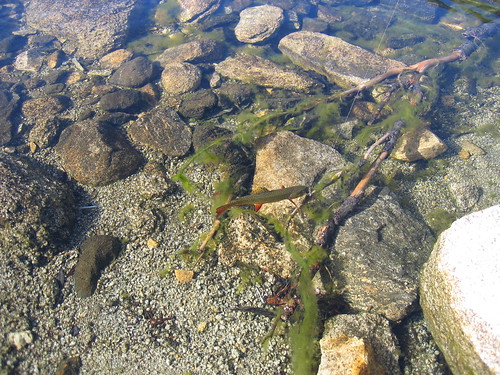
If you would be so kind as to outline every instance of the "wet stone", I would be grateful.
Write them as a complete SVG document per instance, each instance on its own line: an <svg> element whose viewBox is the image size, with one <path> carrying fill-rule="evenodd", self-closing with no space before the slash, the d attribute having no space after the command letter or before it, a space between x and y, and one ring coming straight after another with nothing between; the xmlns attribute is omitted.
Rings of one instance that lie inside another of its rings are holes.
<svg viewBox="0 0 500 375"><path fill-rule="evenodd" d="M38 253L52 248L59 243L67 239L70 233L75 216L74 197L68 186L60 182L55 178L47 173L40 165L28 158L0 153L0 215L0 249L9 249L10 255L27 257L36 263Z"/></svg>
<svg viewBox="0 0 500 375"><path fill-rule="evenodd" d="M14 64L15 69L24 71L35 72L39 71L43 63L44 57L41 53L36 50L31 49L20 53L16 58Z"/></svg>
<svg viewBox="0 0 500 375"><path fill-rule="evenodd" d="M61 121L56 117L51 116L51 117L44 118L37 122L29 132L28 141L34 143L37 147L41 148L45 148L52 145L62 127Z"/></svg>
<svg viewBox="0 0 500 375"><path fill-rule="evenodd" d="M181 11L178 16L179 22L195 22L213 13L217 10L220 5L220 0L178 0Z"/></svg>
<svg viewBox="0 0 500 375"><path fill-rule="evenodd" d="M178 112L184 117L188 118L201 119L207 116L216 111L218 102L217 97L211 90L205 89L207 90L200 90L193 93L189 93L183 96L181 104L179 107Z"/></svg>
<svg viewBox="0 0 500 375"><path fill-rule="evenodd" d="M246 43L259 43L269 38L277 31L284 21L284 16L283 9L276 6L267 5L245 8L240 14L240 21L236 26L234 31L237 39L241 42Z"/></svg>
<svg viewBox="0 0 500 375"><path fill-rule="evenodd" d="M110 112L140 113L148 104L146 100L144 95L140 92L136 90L130 89L124 89L113 92L104 95L99 102L99 106L104 110Z"/></svg>
<svg viewBox="0 0 500 375"><path fill-rule="evenodd" d="M251 87L247 85L235 83L225 82L216 90L219 100L218 101L220 106L224 108L235 106L238 108L245 105L250 103L253 98L253 93Z"/></svg>
<svg viewBox="0 0 500 375"><path fill-rule="evenodd" d="M32 99L27 100L21 105L21 110L24 116L31 119L36 121L53 116L59 114L67 108L69 99L67 97L59 96L48 96Z"/></svg>
<svg viewBox="0 0 500 375"><path fill-rule="evenodd" d="M117 69L109 79L109 83L115 85L133 88L142 86L149 82L153 75L153 65L146 57L140 56L125 63Z"/></svg>
<svg viewBox="0 0 500 375"><path fill-rule="evenodd" d="M161 76L161 80L163 88L167 93L177 95L192 91L198 88L201 82L202 75L200 69L194 65L187 63L173 63L165 66Z"/></svg>
<svg viewBox="0 0 500 375"><path fill-rule="evenodd" d="M215 40L202 38L167 49L155 59L163 68L168 64L184 62L196 63L213 62L219 60L222 56L222 45Z"/></svg>
<svg viewBox="0 0 500 375"><path fill-rule="evenodd" d="M393 158L404 161L428 160L438 156L447 150L447 145L433 133L425 127L422 127L409 131L403 134L398 141L391 154Z"/></svg>
<svg viewBox="0 0 500 375"><path fill-rule="evenodd" d="M26 42L26 37L25 37L18 35L11 35L1 40L0 41L0 53L8 53L17 51L21 49L25 46Z"/></svg>
<svg viewBox="0 0 500 375"><path fill-rule="evenodd" d="M11 121L10 117L16 107L17 99L10 92L0 90L0 145L3 145L7 143L11 140L13 133L13 124Z"/></svg>
<svg viewBox="0 0 500 375"><path fill-rule="evenodd" d="M425 40L424 36L408 33L407 34L403 34L395 36L392 36L387 39L387 46L394 49L398 49L406 47L410 47Z"/></svg>
<svg viewBox="0 0 500 375"><path fill-rule="evenodd" d="M64 168L71 176L81 183L93 186L101 186L109 184L124 178L136 172L142 162L142 157L129 143L123 133L118 129L91 119L73 125L65 129L61 134L56 150L62 160Z"/></svg>
<svg viewBox="0 0 500 375"><path fill-rule="evenodd" d="M374 312L384 315L388 320L399 321L415 309L416 304L420 269L430 254L434 239L429 229L422 223L406 213L390 195L378 196L375 202L368 207L348 218L340 228L330 256L333 267L344 296L353 309Z"/></svg>
<svg viewBox="0 0 500 375"><path fill-rule="evenodd" d="M145 146L150 147L163 153L170 156L183 156L189 151L191 144L191 130L179 117L175 112L170 109L159 106L142 116L136 121L130 125L127 131L132 140Z"/></svg>
<svg viewBox="0 0 500 375"><path fill-rule="evenodd" d="M107 235L98 235L87 238L80 246L81 252L74 272L75 290L79 297L84 298L91 296L95 291L98 280L102 272L117 256L121 249L121 244L118 238Z"/></svg>
<svg viewBox="0 0 500 375"><path fill-rule="evenodd" d="M103 68L114 69L118 69L124 63L132 58L133 54L131 51L124 49L118 49L103 56L99 61L100 66Z"/></svg>

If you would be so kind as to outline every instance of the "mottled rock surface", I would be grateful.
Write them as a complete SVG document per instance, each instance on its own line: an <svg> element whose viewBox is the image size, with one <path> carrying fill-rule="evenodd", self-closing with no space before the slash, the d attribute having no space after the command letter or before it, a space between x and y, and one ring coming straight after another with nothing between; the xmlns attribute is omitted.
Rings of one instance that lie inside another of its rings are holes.
<svg viewBox="0 0 500 375"><path fill-rule="evenodd" d="M163 107L157 107L146 114L130 125L127 131L130 137L136 142L159 151L170 156L183 156L189 151L191 144L191 130L179 117L174 111Z"/></svg>
<svg viewBox="0 0 500 375"><path fill-rule="evenodd" d="M142 157L130 144L123 133L118 129L94 120L87 120L75 124L65 129L61 134L56 150L62 160L65 170L74 178L81 183L93 186L99 186L106 185L124 178L136 172L142 162Z"/></svg>
<svg viewBox="0 0 500 375"><path fill-rule="evenodd" d="M100 108L106 111L111 112L123 112L131 114L143 112L142 111L148 105L145 94L139 91L131 89L121 89L116 91L103 95L99 102Z"/></svg>
<svg viewBox="0 0 500 375"><path fill-rule="evenodd" d="M28 158L0 153L0 249L5 252L18 257L26 257L34 261L39 252L55 246L58 242L66 240L70 234L75 216L74 198L72 193L67 186L48 174L40 165Z"/></svg>
<svg viewBox="0 0 500 375"><path fill-rule="evenodd" d="M163 67L170 63L181 62L199 63L206 62L214 62L222 57L222 45L218 42L211 39L202 38L169 48L159 55L155 60Z"/></svg>
<svg viewBox="0 0 500 375"><path fill-rule="evenodd" d="M178 16L179 21L184 22L195 22L211 14L217 10L220 5L220 0L178 0L179 5L181 10Z"/></svg>
<svg viewBox="0 0 500 375"><path fill-rule="evenodd" d="M207 89L203 90L199 90L193 93L189 93L183 96L181 104L179 107L178 111L183 117L188 118L200 119L211 114L215 112L218 103L217 96L213 91Z"/></svg>
<svg viewBox="0 0 500 375"><path fill-rule="evenodd" d="M172 63L165 66L161 76L161 81L163 89L170 94L177 95L192 91L198 88L201 82L202 75L200 69L194 65L187 63Z"/></svg>
<svg viewBox="0 0 500 375"><path fill-rule="evenodd" d="M339 285L345 298L354 309L379 313L394 322L401 319L414 309L416 304L420 269L429 256L434 239L429 229L402 209L394 198L389 195L381 195L373 204L348 218L340 227L330 256L334 270L333 274L338 278Z"/></svg>
<svg viewBox="0 0 500 375"><path fill-rule="evenodd" d="M247 83L267 87L280 88L295 91L303 91L308 92L316 88L321 87L321 84L305 74L281 66L269 60L253 55L240 54L235 57L230 57L216 65L216 71L220 74L227 77Z"/></svg>
<svg viewBox="0 0 500 375"><path fill-rule="evenodd" d="M26 8L26 18L28 25L36 30L40 30L55 36L61 40L70 40L78 47L77 51L80 56L90 58L97 58L119 45L124 39L128 30L130 16L136 4L136 0L120 0L112 2L104 0L56 0L48 2L44 0L36 0L30 2Z"/></svg>
<svg viewBox="0 0 500 375"><path fill-rule="evenodd" d="M107 235L95 235L85 240L80 246L81 252L74 272L75 290L80 298L90 297L95 291L97 283L102 271L116 258L121 249L121 244L118 238Z"/></svg>
<svg viewBox="0 0 500 375"><path fill-rule="evenodd" d="M321 363L317 373L322 375L333 374L392 374L396 375L401 373L398 362L399 353L396 339L392 332L388 321L376 314L361 313L356 315L338 315L326 321L323 337L320 341L321 349Z"/></svg>
<svg viewBox="0 0 500 375"><path fill-rule="evenodd" d="M284 21L284 14L282 9L276 6L268 5L261 5L244 9L240 14L240 19L234 30L236 37L240 42L247 43L259 43L269 38L277 31Z"/></svg>
<svg viewBox="0 0 500 375"><path fill-rule="evenodd" d="M391 68L405 66L400 62L382 57L364 49L346 42L339 38L320 33L305 31L300 31L288 35L281 39L279 43L279 49L297 65L307 70L311 70L324 75L333 82L342 87L347 88L357 85L370 78L382 73Z"/></svg>
<svg viewBox="0 0 500 375"><path fill-rule="evenodd" d="M500 287L500 254L498 250L500 241L500 206L498 205L468 215L454 222L450 228L441 234L423 271L420 288L420 300L425 319L436 342L443 353L453 373L458 374L468 373L489 374L500 374L500 319L497 313Z"/></svg>
<svg viewBox="0 0 500 375"><path fill-rule="evenodd" d="M11 140L13 133L13 124L10 118L13 112L16 107L17 100L11 93L4 91L0 91L0 145L6 144Z"/></svg>

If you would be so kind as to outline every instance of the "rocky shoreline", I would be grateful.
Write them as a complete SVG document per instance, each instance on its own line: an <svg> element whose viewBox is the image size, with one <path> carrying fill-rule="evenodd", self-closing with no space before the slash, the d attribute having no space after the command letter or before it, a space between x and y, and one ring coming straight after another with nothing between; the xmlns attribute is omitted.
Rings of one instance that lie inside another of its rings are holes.
<svg viewBox="0 0 500 375"><path fill-rule="evenodd" d="M180 0L174 8L170 2L120 0L107 7L100 1L32 1L3 8L6 28L0 39L0 373L114 374L118 373L233 374L344 373L358 365L369 373L446 374L471 365L493 374L499 360L493 355L482 361L481 352L499 338L494 335L464 354L439 333L438 319L454 314L445 306L436 307L440 299L454 301L456 294L434 297L449 281L439 273L436 236L457 218L456 228L485 216L497 219L500 165L498 135L499 88L494 83L461 77L434 95L418 128L405 134L392 159L384 164L361 206L337 229L334 246L321 256L314 253L314 233L324 216L345 197L355 180L331 185L318 196L265 204L259 212L231 210L201 258L197 248L214 223L214 209L233 195L242 196L263 188L273 190L285 186L313 186L352 166L366 148L360 136L365 123L377 113L377 103L361 97L351 108L329 102L308 113L301 109L333 90L353 86L390 68L414 62L419 43L434 43L431 36L391 35L384 56L343 39L356 34L369 41L388 23L386 5L364 1L354 10L329 2L278 1L263 5L254 1ZM401 9L407 17L434 25L440 22L436 7L423 1L421 7ZM311 282L311 288L281 302L279 292L285 280L295 283L300 276L301 283ZM495 226L489 232L494 238L475 249L473 240L468 250L498 265L497 255L481 250L494 244ZM142 47L153 52L143 56L127 44L136 32L147 33ZM303 279L305 263L318 256L323 264L312 280ZM495 266L485 273L486 285L496 285ZM481 314L474 327L496 323ZM139 25L136 19L145 18L154 13L149 25ZM433 262L427 266L421 286L420 274L430 255ZM304 201L305 205L292 219L289 214ZM452 32L444 33L447 43L453 43ZM292 305L293 311L282 320L284 310ZM462 324L459 316L445 324ZM455 24L468 28L468 19Z"/></svg>

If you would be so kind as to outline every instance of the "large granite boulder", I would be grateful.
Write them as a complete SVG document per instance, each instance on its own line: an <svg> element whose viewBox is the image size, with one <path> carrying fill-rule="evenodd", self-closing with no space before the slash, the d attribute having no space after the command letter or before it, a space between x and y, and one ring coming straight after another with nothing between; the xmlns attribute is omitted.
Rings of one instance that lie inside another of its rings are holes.
<svg viewBox="0 0 500 375"><path fill-rule="evenodd" d="M244 9L240 14L240 21L236 26L234 31L237 39L241 42L246 43L259 43L269 38L277 31L284 21L284 13L282 9L278 7L269 5L263 5Z"/></svg>
<svg viewBox="0 0 500 375"><path fill-rule="evenodd" d="M500 318L498 312L498 301L500 297L500 204L461 218L454 222L451 227L441 234L422 273L420 289L421 303L425 319L436 342L443 353L449 366L454 374L500 374Z"/></svg>
<svg viewBox="0 0 500 375"><path fill-rule="evenodd" d="M55 0L51 1L39 0L32 0L26 7L26 19L28 26L55 36L62 41L67 40L72 41L77 49L78 55L88 58L97 58L114 48L118 47L125 37L128 31L131 14L138 0L119 0L111 2L104 0Z"/></svg>

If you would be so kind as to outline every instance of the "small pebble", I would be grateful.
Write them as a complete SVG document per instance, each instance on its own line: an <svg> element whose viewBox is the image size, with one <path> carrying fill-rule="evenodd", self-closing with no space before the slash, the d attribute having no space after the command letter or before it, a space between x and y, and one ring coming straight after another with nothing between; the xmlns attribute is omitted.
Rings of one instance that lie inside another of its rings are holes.
<svg viewBox="0 0 500 375"><path fill-rule="evenodd" d="M194 273L193 271L185 270L181 270L179 269L174 271L176 279L181 283L185 283L189 282L193 279Z"/></svg>

